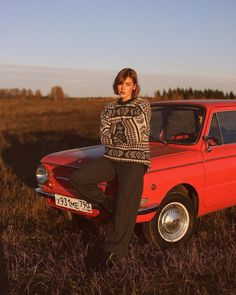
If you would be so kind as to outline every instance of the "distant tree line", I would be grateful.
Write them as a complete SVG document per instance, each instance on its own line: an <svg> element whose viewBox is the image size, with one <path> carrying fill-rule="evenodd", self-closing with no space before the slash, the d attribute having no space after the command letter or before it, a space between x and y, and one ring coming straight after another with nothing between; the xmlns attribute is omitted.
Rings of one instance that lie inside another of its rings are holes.
<svg viewBox="0 0 236 295"><path fill-rule="evenodd" d="M225 93L223 91L217 90L208 89L202 90L194 90L191 88L185 89L181 88L171 89L171 88L167 91L165 90L161 93L159 90L155 91L154 96L156 100L180 100L201 99L235 99L236 97L236 96L232 91Z"/></svg>
<svg viewBox="0 0 236 295"><path fill-rule="evenodd" d="M34 93L32 90L28 89L23 89L14 88L10 89L0 89L0 98L3 99L28 99L37 98L42 98L42 95L40 90L36 90Z"/></svg>
<svg viewBox="0 0 236 295"><path fill-rule="evenodd" d="M202 99L236 99L236 95L232 91L225 93L223 91L217 90L208 89L202 90L194 90L191 88L186 89L180 88L176 88L172 89L170 87L168 91L164 90L162 92L158 90L154 93L155 100L179 100ZM40 90L33 91L29 89L20 89L16 88L8 89L0 89L0 99L39 99L43 98L55 100L61 100L70 96L65 95L63 89L59 86L53 86L49 94L45 96L43 96ZM97 99L100 97L94 97L93 99Z"/></svg>
<svg viewBox="0 0 236 295"><path fill-rule="evenodd" d="M16 88L8 89L0 89L0 99L34 99L49 98L53 100L61 100L65 98L66 97L61 87L59 86L53 86L49 94L45 96L43 96L40 90L36 90L34 93L32 90L28 89L20 89Z"/></svg>

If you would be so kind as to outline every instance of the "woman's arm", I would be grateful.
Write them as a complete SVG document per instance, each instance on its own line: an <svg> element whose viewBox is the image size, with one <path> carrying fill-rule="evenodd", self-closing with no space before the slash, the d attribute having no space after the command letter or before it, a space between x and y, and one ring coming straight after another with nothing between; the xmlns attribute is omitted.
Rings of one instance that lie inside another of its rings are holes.
<svg viewBox="0 0 236 295"><path fill-rule="evenodd" d="M145 121L140 131L141 135L141 140L144 141L149 141L150 129L151 113L151 109L150 104L148 100L144 99L141 104L141 107L144 118L144 122Z"/></svg>
<svg viewBox="0 0 236 295"><path fill-rule="evenodd" d="M112 145L111 132L110 127L111 129L111 125L109 116L107 114L106 108L105 106L102 112L101 111L100 122L100 135L101 143L105 145Z"/></svg>

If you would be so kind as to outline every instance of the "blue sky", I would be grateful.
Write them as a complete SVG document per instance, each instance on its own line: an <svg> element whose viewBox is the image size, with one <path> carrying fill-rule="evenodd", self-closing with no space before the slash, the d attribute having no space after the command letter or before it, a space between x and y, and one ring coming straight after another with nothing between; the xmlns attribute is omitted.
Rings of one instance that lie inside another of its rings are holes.
<svg viewBox="0 0 236 295"><path fill-rule="evenodd" d="M133 67L142 75L162 75L168 80L168 76L182 77L205 79L214 79L221 82L215 85L224 90L236 90L233 84L236 78L236 1L232 0L131 0L127 1L99 0L43 0L39 1L27 0L0 0L0 67L4 65L0 73L0 85L7 87L14 86L14 81L11 77L7 83L4 73L5 65L28 67L46 67L52 69L57 73L57 69L73 69L78 70L85 69L93 71L110 71L112 75L124 67ZM23 81L15 80L16 82L38 88L44 88L43 84L35 85L35 81L30 81L30 76ZM194 82L189 82L189 86L195 86ZM153 85L150 92L157 88ZM202 87L206 87L203 82ZM209 83L209 88L213 84ZM162 88L165 86L157 85Z"/></svg>

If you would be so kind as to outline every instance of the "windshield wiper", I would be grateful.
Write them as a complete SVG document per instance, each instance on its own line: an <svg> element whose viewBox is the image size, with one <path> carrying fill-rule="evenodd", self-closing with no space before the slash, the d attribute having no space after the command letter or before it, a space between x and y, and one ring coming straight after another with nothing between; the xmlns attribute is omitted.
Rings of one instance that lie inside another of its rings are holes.
<svg viewBox="0 0 236 295"><path fill-rule="evenodd" d="M159 139L159 143L160 142L167 146L169 145L169 142L166 141L162 139Z"/></svg>
<svg viewBox="0 0 236 295"><path fill-rule="evenodd" d="M155 137L150 135L150 137L149 135L150 140L157 142L160 142L164 144L164 145L168 145L169 143L166 141L160 138Z"/></svg>

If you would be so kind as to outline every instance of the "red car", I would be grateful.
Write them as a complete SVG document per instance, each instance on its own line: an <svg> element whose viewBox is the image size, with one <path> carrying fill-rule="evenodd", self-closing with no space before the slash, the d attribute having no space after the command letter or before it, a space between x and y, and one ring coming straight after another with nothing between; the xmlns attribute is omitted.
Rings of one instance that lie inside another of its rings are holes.
<svg viewBox="0 0 236 295"><path fill-rule="evenodd" d="M151 104L152 111L150 140L151 162L151 167L144 176L144 190L137 217L136 222L140 223L145 237L156 245L163 246L176 245L187 240L193 231L196 218L207 213L236 205L236 102L232 100L194 100L190 101L175 101L155 102ZM78 214L95 220L103 214L99 207L95 207L83 200L73 188L68 178L70 173L88 161L92 161L104 153L104 145L98 145L63 151L47 155L41 161L41 165L37 168L36 176L39 187L35 189L40 195L46 198L49 205L66 211L68 215ZM107 194L115 198L117 186L115 180L99 184Z"/></svg>

